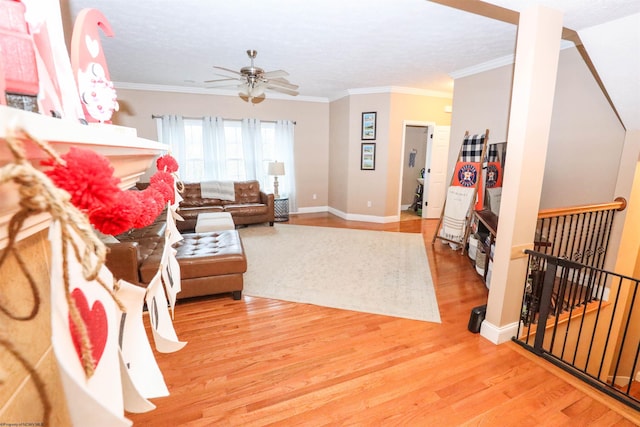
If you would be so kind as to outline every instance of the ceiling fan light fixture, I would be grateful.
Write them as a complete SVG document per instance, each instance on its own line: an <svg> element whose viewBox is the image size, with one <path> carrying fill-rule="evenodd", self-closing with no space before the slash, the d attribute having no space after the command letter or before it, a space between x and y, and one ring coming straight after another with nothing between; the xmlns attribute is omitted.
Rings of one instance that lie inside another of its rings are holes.
<svg viewBox="0 0 640 427"><path fill-rule="evenodd" d="M257 50L247 50L246 52L251 60L251 65L241 68L239 72L226 68L217 66L213 67L222 70L228 73L232 73L234 77L226 79L208 81L219 86L233 85L233 82L225 83L230 80L240 81L240 86L238 84L239 96L248 98L251 103L252 98L265 97L265 91L270 90L287 94L293 96L299 95L297 91L298 86L290 83L284 78L288 73L283 70L277 70L266 72L261 68L254 65L254 60L257 55Z"/></svg>
<svg viewBox="0 0 640 427"><path fill-rule="evenodd" d="M265 87L262 85L258 85L252 89L251 92L252 97L258 97L264 94L265 90Z"/></svg>

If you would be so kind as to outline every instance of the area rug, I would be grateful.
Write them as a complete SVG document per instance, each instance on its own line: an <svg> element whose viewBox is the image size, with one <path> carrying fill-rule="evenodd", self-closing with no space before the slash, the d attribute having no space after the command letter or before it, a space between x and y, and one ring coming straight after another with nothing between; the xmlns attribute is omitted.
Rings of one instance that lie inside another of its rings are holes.
<svg viewBox="0 0 640 427"><path fill-rule="evenodd" d="M283 224L276 224L272 227L264 226L251 226L239 230L247 257L248 269L244 276L244 295L275 299L439 323L440 317L431 275L421 234L359 230Z"/></svg>

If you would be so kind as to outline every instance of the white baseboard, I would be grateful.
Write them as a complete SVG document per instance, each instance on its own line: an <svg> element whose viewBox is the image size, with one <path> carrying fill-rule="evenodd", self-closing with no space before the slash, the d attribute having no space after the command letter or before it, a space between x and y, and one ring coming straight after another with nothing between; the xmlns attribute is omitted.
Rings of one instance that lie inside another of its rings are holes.
<svg viewBox="0 0 640 427"><path fill-rule="evenodd" d="M353 221L367 222L378 223L383 223L398 222L400 219L398 215L383 217L370 215L354 214L346 213L337 209L329 207L328 210L331 213L343 219Z"/></svg>
<svg viewBox="0 0 640 427"><path fill-rule="evenodd" d="M400 216L396 215L384 217L370 215L350 214L328 206L319 206L315 207L299 207L296 212L290 212L290 215L310 213L329 212L345 220L365 222L380 223L388 223L400 221Z"/></svg>
<svg viewBox="0 0 640 427"><path fill-rule="evenodd" d="M501 344L510 341L512 337L516 336L518 328L519 322L515 322L501 327L496 326L490 323L486 320L484 320L481 326L480 335L491 342L495 344Z"/></svg>
<svg viewBox="0 0 640 427"><path fill-rule="evenodd" d="M295 214L314 213L325 212L329 211L329 207L327 206L318 206L314 207L299 207L297 211L298 212L292 212L289 214Z"/></svg>

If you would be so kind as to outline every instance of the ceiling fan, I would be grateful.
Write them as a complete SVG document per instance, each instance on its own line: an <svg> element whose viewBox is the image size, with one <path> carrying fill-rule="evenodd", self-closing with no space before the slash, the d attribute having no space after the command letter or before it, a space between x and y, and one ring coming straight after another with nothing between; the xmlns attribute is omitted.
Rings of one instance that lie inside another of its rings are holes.
<svg viewBox="0 0 640 427"><path fill-rule="evenodd" d="M222 67L214 66L214 68L230 73L232 77L225 74L215 73L228 78L204 81L208 87L216 87L237 86L240 91L240 96L245 96L250 103L255 98L264 97L265 91L270 90L283 93L294 96L298 95L298 86L287 81L284 77L289 75L285 70L277 70L266 72L261 68L254 65L254 60L257 54L257 50L247 50L246 52L251 61L251 66L241 67L240 72Z"/></svg>

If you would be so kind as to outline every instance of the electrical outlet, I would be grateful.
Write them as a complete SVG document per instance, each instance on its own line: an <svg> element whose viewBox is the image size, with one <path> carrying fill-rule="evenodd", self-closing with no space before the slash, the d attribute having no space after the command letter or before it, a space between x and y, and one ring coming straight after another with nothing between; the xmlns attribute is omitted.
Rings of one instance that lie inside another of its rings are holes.
<svg viewBox="0 0 640 427"><path fill-rule="evenodd" d="M367 207L372 207L372 202L371 201L367 201Z"/></svg>
<svg viewBox="0 0 640 427"><path fill-rule="evenodd" d="M315 200L317 199L317 194L314 193L312 196L312 199Z"/></svg>

